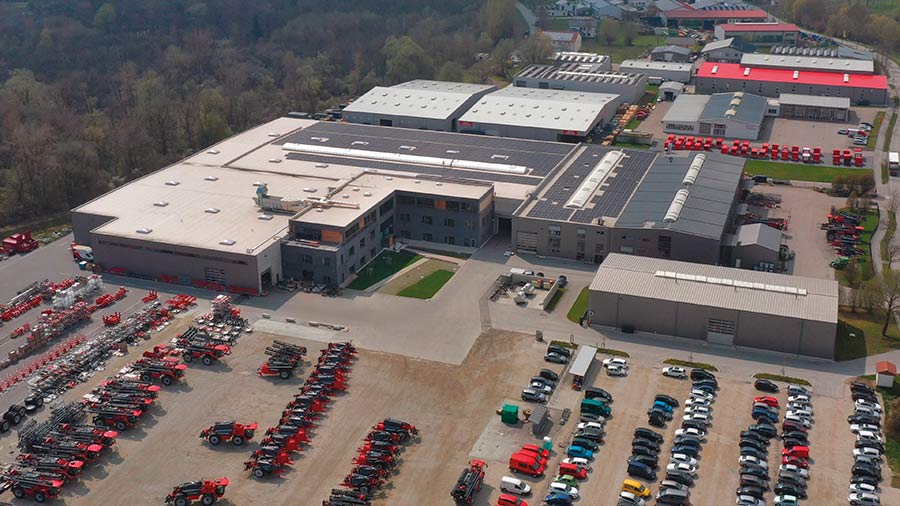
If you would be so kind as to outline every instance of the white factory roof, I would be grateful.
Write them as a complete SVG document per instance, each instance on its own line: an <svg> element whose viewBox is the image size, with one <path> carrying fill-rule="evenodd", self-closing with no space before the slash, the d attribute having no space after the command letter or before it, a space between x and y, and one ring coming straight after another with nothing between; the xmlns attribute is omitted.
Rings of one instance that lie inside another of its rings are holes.
<svg viewBox="0 0 900 506"><path fill-rule="evenodd" d="M348 113L361 113L403 116L432 119L448 119L471 99L476 96L494 89L493 85L488 85L422 80L416 80L389 87L376 87L354 101L343 110Z"/></svg>
<svg viewBox="0 0 900 506"><path fill-rule="evenodd" d="M836 324L838 315L838 285L836 281L778 274L613 253L607 256L599 268L590 286L590 290L636 297L727 309Z"/></svg>
<svg viewBox="0 0 900 506"><path fill-rule="evenodd" d="M840 72L854 74L875 74L874 61L843 58L838 58L819 56L780 55L756 53L748 53L743 55L740 62L742 66L749 67L769 68L833 72Z"/></svg>
<svg viewBox="0 0 900 506"><path fill-rule="evenodd" d="M693 63L683 63L645 60L623 60L619 66L620 71L625 72L633 72L646 73L642 71L653 70L678 71L690 72L693 68Z"/></svg>
<svg viewBox="0 0 900 506"><path fill-rule="evenodd" d="M712 96L708 95L683 94L676 97L675 101L666 114L663 119L663 123L670 122L686 122L690 123L699 121L704 109Z"/></svg>
<svg viewBox="0 0 900 506"><path fill-rule="evenodd" d="M783 94L779 94L778 103L784 105L784 104L806 106L843 109L850 109L850 99L847 97L834 97L818 96L795 94Z"/></svg>
<svg viewBox="0 0 900 506"><path fill-rule="evenodd" d="M559 132L564 130L575 131L584 134L593 128L606 107L617 104L620 95L571 91L528 88L510 86L501 90L485 95L468 111L458 119L460 123L470 122L475 125L484 124L506 125L554 130Z"/></svg>

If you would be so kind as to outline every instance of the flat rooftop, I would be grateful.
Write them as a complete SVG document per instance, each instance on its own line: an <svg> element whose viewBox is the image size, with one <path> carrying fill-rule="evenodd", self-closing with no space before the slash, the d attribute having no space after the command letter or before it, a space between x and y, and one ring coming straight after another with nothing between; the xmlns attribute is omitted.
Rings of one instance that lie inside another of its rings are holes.
<svg viewBox="0 0 900 506"><path fill-rule="evenodd" d="M620 69L632 72L647 73L643 71L660 70L690 72L693 68L693 63L685 63L658 61L642 60L633 60L623 60L620 65ZM671 46L675 48L680 46Z"/></svg>
<svg viewBox="0 0 900 506"><path fill-rule="evenodd" d="M860 60L856 59L815 56L781 55L752 53L743 55L740 64L746 67L753 67L798 70L867 74L875 74L874 61Z"/></svg>
<svg viewBox="0 0 900 506"><path fill-rule="evenodd" d="M563 63L558 65L529 65L517 74L514 79L519 78L546 80L555 80L628 85L637 86L641 81L641 74L625 73L603 70L597 64Z"/></svg>
<svg viewBox="0 0 900 506"><path fill-rule="evenodd" d="M704 62L699 68L696 74L696 78L710 78L739 80L751 82L755 81L794 84L877 89L886 90L888 86L886 77L882 75L873 75L815 71L793 71L789 69L776 69L747 67L740 64L726 63Z"/></svg>
<svg viewBox="0 0 900 506"><path fill-rule="evenodd" d="M836 324L838 316L838 285L836 281L669 260L613 253L608 255L599 268L589 290L616 294L793 318Z"/></svg>
<svg viewBox="0 0 900 506"><path fill-rule="evenodd" d="M399 116L410 116L431 119L449 119L471 99L496 88L491 85L486 85L423 80L416 80L389 87L376 86L344 108L344 112Z"/></svg>
<svg viewBox="0 0 900 506"><path fill-rule="evenodd" d="M740 33L744 32L748 33L757 32L799 32L800 28L796 24L786 23L762 22L745 22L741 23L731 23L719 25L727 33Z"/></svg>
<svg viewBox="0 0 900 506"><path fill-rule="evenodd" d="M481 125L502 125L554 130L559 133L567 132L571 135L586 135L598 123L605 108L611 105L615 107L619 100L619 95L611 94L515 87L511 86L484 96L468 111L459 118L460 128Z"/></svg>
<svg viewBox="0 0 900 506"><path fill-rule="evenodd" d="M832 108L839 109L849 109L851 104L849 97L830 97L782 93L777 100L782 105L794 105L812 107Z"/></svg>

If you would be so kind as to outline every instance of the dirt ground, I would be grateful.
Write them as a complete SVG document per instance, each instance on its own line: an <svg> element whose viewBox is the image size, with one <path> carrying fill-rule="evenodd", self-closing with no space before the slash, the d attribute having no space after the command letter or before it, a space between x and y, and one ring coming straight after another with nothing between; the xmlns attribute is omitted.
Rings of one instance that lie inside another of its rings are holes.
<svg viewBox="0 0 900 506"><path fill-rule="evenodd" d="M769 209L768 216L784 218L788 221L788 227L784 234L784 242L796 253L794 261L788 262L788 274L824 279L834 279L834 272L829 263L837 256L827 244L824 233L818 225L826 220L826 216L830 211L832 206L841 207L845 204L845 199L834 197L805 188L782 186L757 185L753 188L754 192L782 195L782 202L780 207Z"/></svg>
<svg viewBox="0 0 900 506"><path fill-rule="evenodd" d="M396 277L379 290L380 293L391 295L395 295L410 286L416 283L433 272L442 269L455 272L459 269L459 265L455 263L447 261L434 259L428 259L407 272Z"/></svg>
<svg viewBox="0 0 900 506"><path fill-rule="evenodd" d="M760 133L759 142L765 142L812 147L817 146L822 147L823 151L828 153L835 148L845 149L860 146L854 146L851 139L846 135L837 134L839 129L857 127L862 120L872 124L879 109L875 108L851 108L850 119L846 122L822 122L793 119L773 118L767 117L764 121Z"/></svg>
<svg viewBox="0 0 900 506"><path fill-rule="evenodd" d="M664 127L662 121L670 108L673 102L669 101L657 102L654 108L645 120L640 123L636 131L653 134L654 138L658 140L664 140L668 134L663 131Z"/></svg>

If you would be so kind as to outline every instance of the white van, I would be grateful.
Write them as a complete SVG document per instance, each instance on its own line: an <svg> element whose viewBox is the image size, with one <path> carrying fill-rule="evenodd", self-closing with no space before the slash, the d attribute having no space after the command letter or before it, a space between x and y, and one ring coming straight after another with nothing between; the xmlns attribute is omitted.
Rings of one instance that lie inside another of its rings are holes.
<svg viewBox="0 0 900 506"><path fill-rule="evenodd" d="M531 487L526 483L519 479L505 476L501 478L500 489L506 492L521 495L525 495L531 493Z"/></svg>

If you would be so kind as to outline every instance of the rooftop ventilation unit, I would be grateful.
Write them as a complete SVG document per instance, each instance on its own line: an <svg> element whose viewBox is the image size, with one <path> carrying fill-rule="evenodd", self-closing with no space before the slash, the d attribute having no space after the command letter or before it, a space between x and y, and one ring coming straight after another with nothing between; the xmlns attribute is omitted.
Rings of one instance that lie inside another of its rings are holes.
<svg viewBox="0 0 900 506"><path fill-rule="evenodd" d="M591 173L583 182L564 206L568 208L582 209L591 197L597 190L602 182L606 179L609 174L624 157L624 152L620 151L610 151L597 163Z"/></svg>
<svg viewBox="0 0 900 506"><path fill-rule="evenodd" d="M293 143L287 143L283 145L284 150L304 153L341 156L365 159L429 165L487 171L491 172L521 174L527 173L528 168L523 166L455 159L424 156L401 153L395 153L335 147Z"/></svg>
<svg viewBox="0 0 900 506"><path fill-rule="evenodd" d="M210 214L218 214L221 210L222 209L212 207L204 209L204 212Z"/></svg>
<svg viewBox="0 0 900 506"><path fill-rule="evenodd" d="M307 187L303 189L304 192L309 193L316 193L318 189L313 187Z"/></svg>
<svg viewBox="0 0 900 506"><path fill-rule="evenodd" d="M271 163L281 163L282 161L281 159L277 158L270 158L268 161Z"/></svg>
<svg viewBox="0 0 900 506"><path fill-rule="evenodd" d="M687 172L682 182L683 185L693 185L698 177L706 158L706 155L701 153L696 155L693 160L689 167Z"/></svg>
<svg viewBox="0 0 900 506"><path fill-rule="evenodd" d="M678 281L689 281L738 288L744 288L771 292L782 293L801 296L808 296L808 290L796 287L744 281L725 278L721 278L659 270L654 273L655 277L671 279Z"/></svg>
<svg viewBox="0 0 900 506"><path fill-rule="evenodd" d="M673 223L677 221L689 195L689 191L686 189L679 189L676 193L664 217L664 221L667 223Z"/></svg>
<svg viewBox="0 0 900 506"><path fill-rule="evenodd" d="M736 98L743 98L744 96L744 92L740 91L736 92L732 95Z"/></svg>
<svg viewBox="0 0 900 506"><path fill-rule="evenodd" d="M850 78L849 74L844 74L843 77L843 81L844 83L848 83Z"/></svg>
<svg viewBox="0 0 900 506"><path fill-rule="evenodd" d="M742 101L743 100L739 97L735 97L730 101L729 105L733 107L736 107L741 105Z"/></svg>
<svg viewBox="0 0 900 506"><path fill-rule="evenodd" d="M360 141L359 140L351 142L351 145L355 146L358 145L367 145L370 143L367 141Z"/></svg>
<svg viewBox="0 0 900 506"><path fill-rule="evenodd" d="M747 69L746 67L743 73L744 76L749 76L750 74L751 69L748 67Z"/></svg>
<svg viewBox="0 0 900 506"><path fill-rule="evenodd" d="M208 149L206 153L208 154L215 155L219 154L220 152L219 150L215 149Z"/></svg>
<svg viewBox="0 0 900 506"><path fill-rule="evenodd" d="M260 220L266 221L270 221L273 219L273 215L267 214L261 214L256 217Z"/></svg>
<svg viewBox="0 0 900 506"><path fill-rule="evenodd" d="M793 73L793 77L791 77L795 80L799 79L799 74L801 73L797 70L796 69Z"/></svg>
<svg viewBox="0 0 900 506"><path fill-rule="evenodd" d="M253 183L253 186L257 187L266 185L265 184L265 183L261 181L257 181Z"/></svg>
<svg viewBox="0 0 900 506"><path fill-rule="evenodd" d="M140 228L136 230L136 233L142 234L147 235L145 234L149 234L153 231L152 230L151 228L143 227L145 228Z"/></svg>
<svg viewBox="0 0 900 506"><path fill-rule="evenodd" d="M236 241L229 239L224 239L226 240L219 241L220 246L221 245L228 246L233 246L236 242Z"/></svg>
<svg viewBox="0 0 900 506"><path fill-rule="evenodd" d="M717 74L719 67L716 65L714 65L711 70L711 74Z"/></svg>
<svg viewBox="0 0 900 506"><path fill-rule="evenodd" d="M165 182L165 185L170 186L176 186L180 184L180 181L170 180Z"/></svg>
<svg viewBox="0 0 900 506"><path fill-rule="evenodd" d="M267 135L270 137L279 137L280 135L279 133L275 132L269 132Z"/></svg>
<svg viewBox="0 0 900 506"><path fill-rule="evenodd" d="M153 203L153 205L157 207L165 207L169 205L169 203L164 201L158 201Z"/></svg>
<svg viewBox="0 0 900 506"><path fill-rule="evenodd" d="M314 165L316 166L314 167L319 168L327 168L329 165L325 163L318 163Z"/></svg>
<svg viewBox="0 0 900 506"><path fill-rule="evenodd" d="M372 193L370 192L364 192L363 195L365 197L371 197L372 195Z"/></svg>
<svg viewBox="0 0 900 506"><path fill-rule="evenodd" d="M322 143L326 142L330 139L326 137L322 137L314 136L315 137L311 137L310 140Z"/></svg>
<svg viewBox="0 0 900 506"><path fill-rule="evenodd" d="M207 180L205 181L209 181L213 182L218 180L219 178L216 176L207 176L203 179Z"/></svg>
<svg viewBox="0 0 900 506"><path fill-rule="evenodd" d="M729 109L725 111L724 115L726 118L730 118L736 116L736 110L732 109Z"/></svg>

